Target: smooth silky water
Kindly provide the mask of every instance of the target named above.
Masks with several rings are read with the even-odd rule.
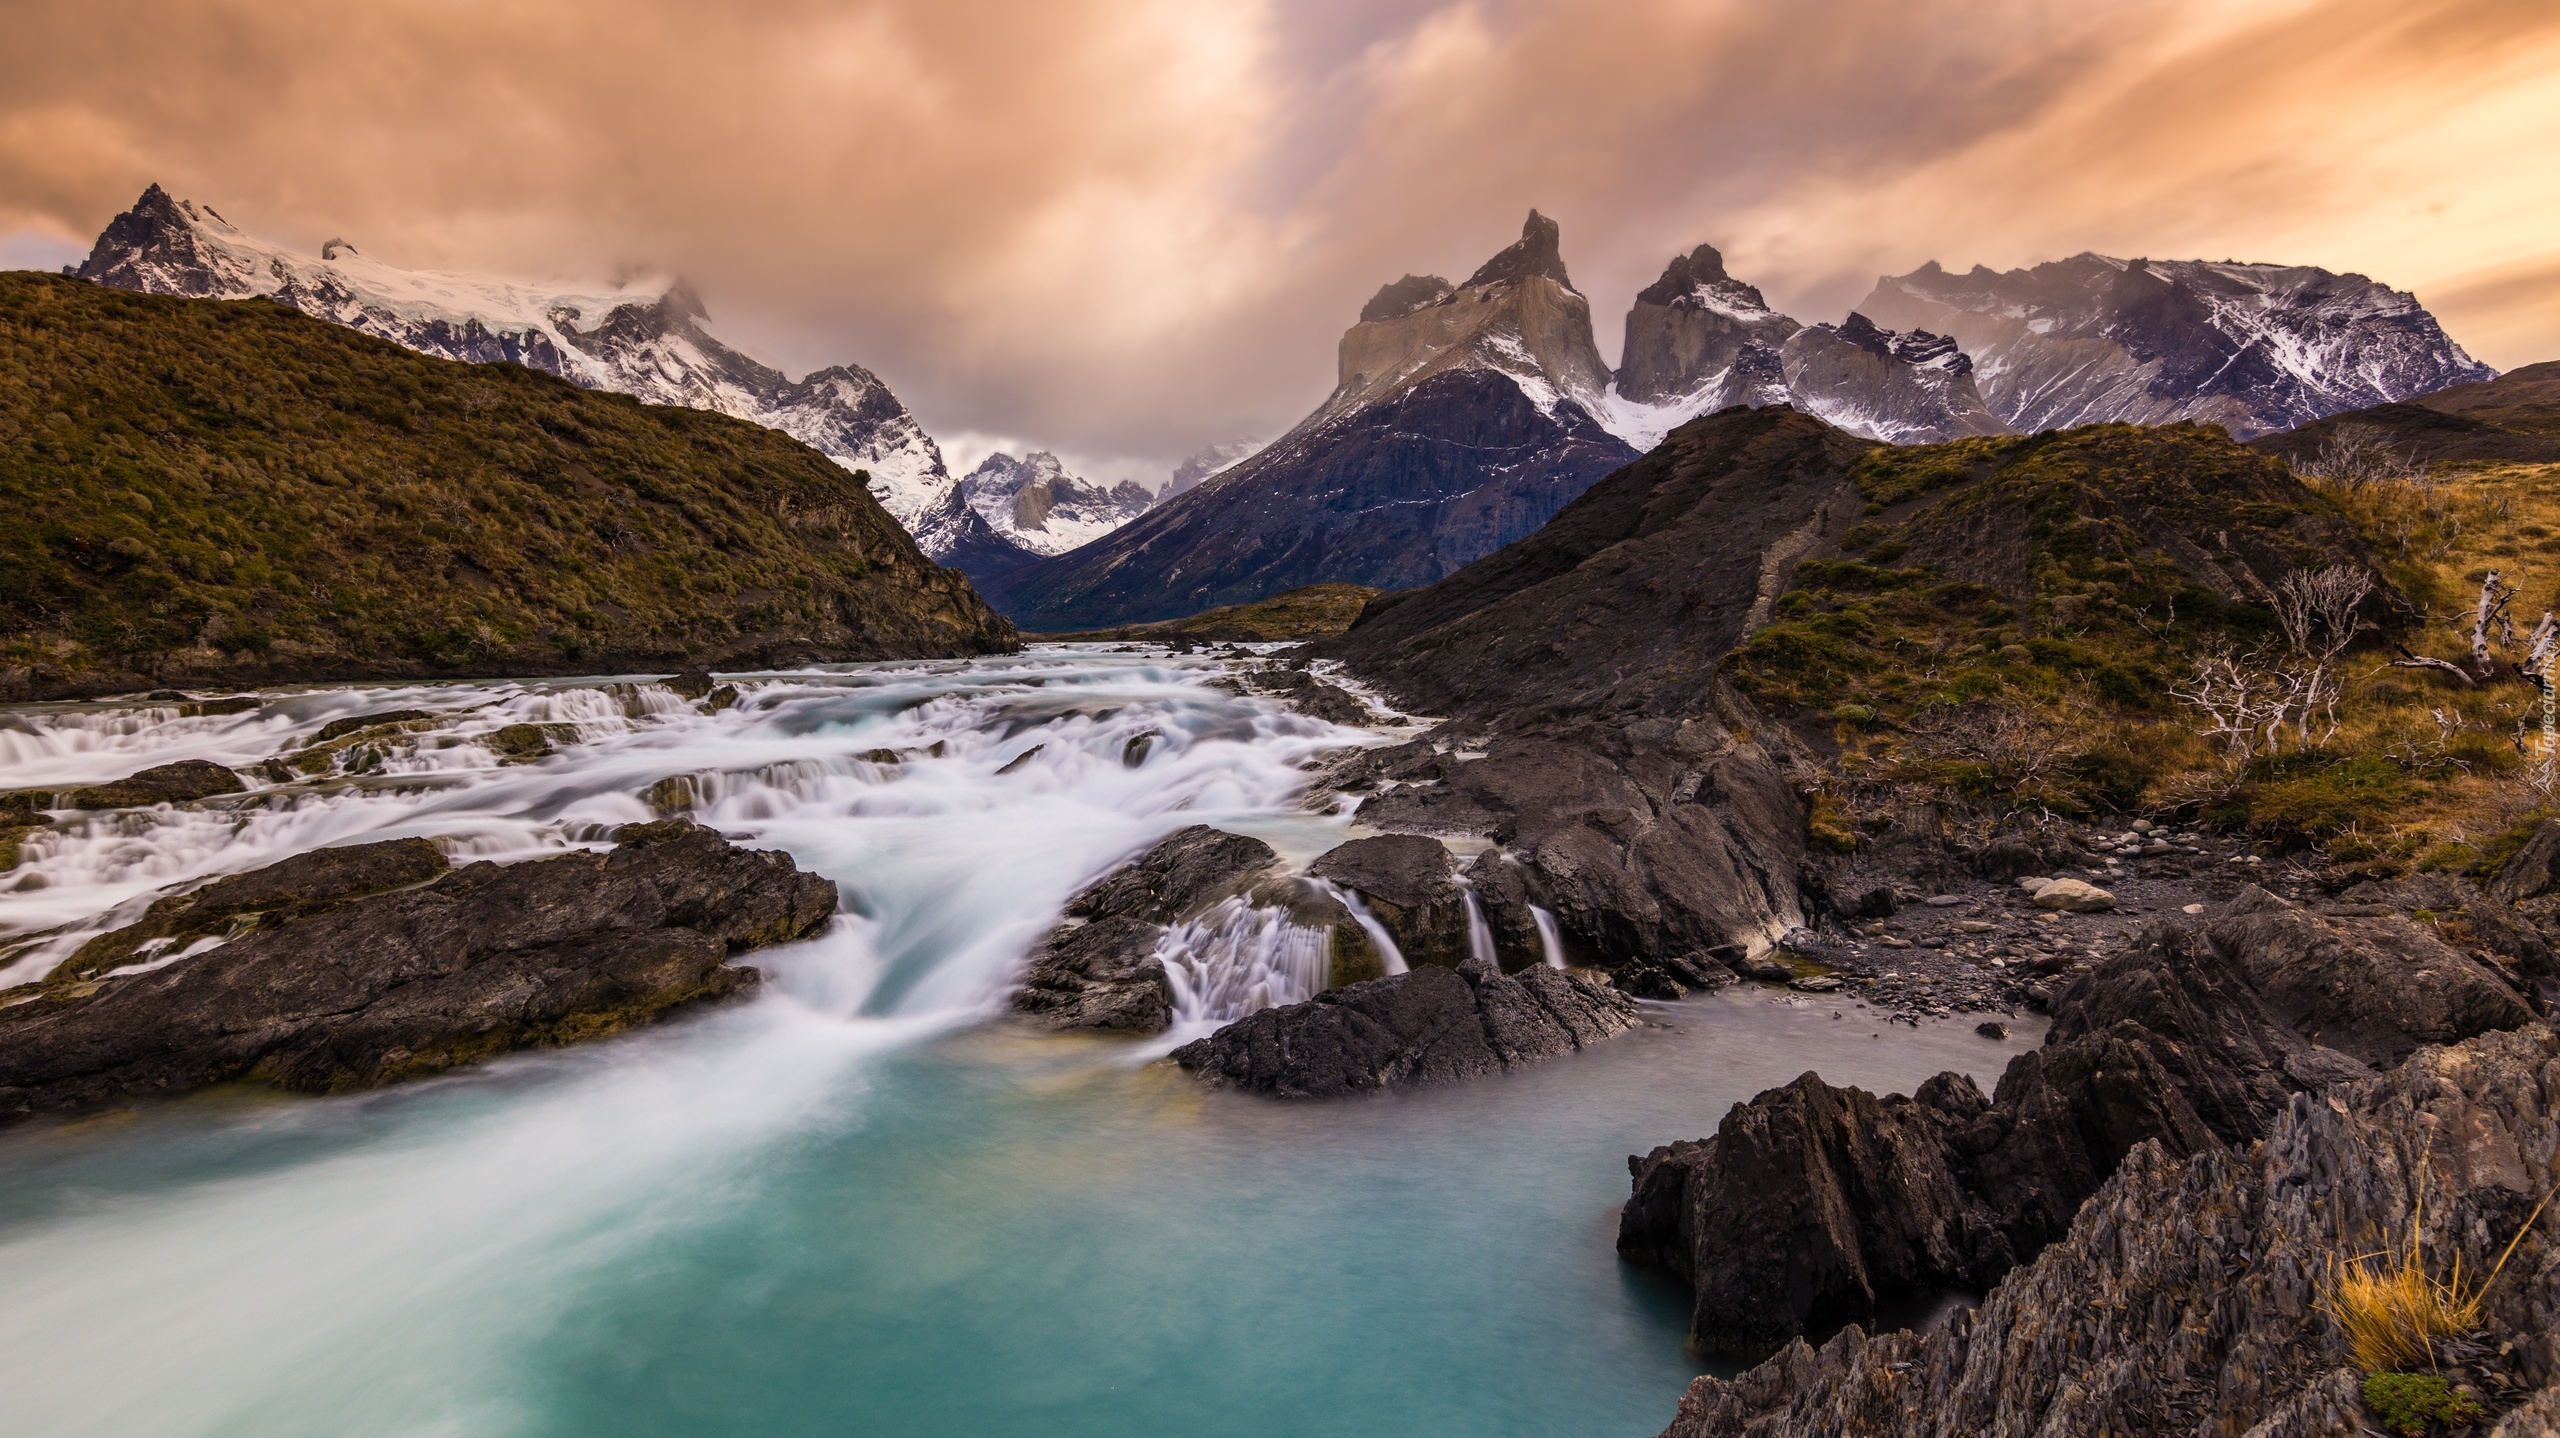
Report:
[[[1590,1052],[1478,1084],[1310,1107],[1207,1094],[1148,1058],[1171,1046],[1035,1036],[994,1024],[1011,971],[1079,885],[1176,827],[1211,821],[1305,858],[1349,832],[1346,819],[1301,808],[1305,760],[1368,738],[1206,687],[1214,662],[1054,649],[966,664],[859,666],[743,679],[737,709],[704,716],[658,687],[581,682],[313,689],[245,717],[193,719],[98,705],[29,706],[0,715],[0,788],[76,786],[181,757],[253,764],[335,718],[406,707],[470,712],[360,777],[280,785],[202,807],[76,818],[36,838],[0,900],[0,981],[23,982],[169,886],[328,844],[423,834],[462,860],[555,852],[655,815],[640,795],[684,775],[697,818],[840,881],[846,913],[819,939],[755,956],[769,981],[755,1000],[587,1048],[528,1055],[371,1095],[319,1101],[241,1089],[0,1135],[0,1430],[12,1435],[807,1434],[961,1435],[1651,1434],[1701,1365],[1682,1350],[1686,1299],[1666,1281],[1622,1268],[1611,1248],[1628,1153],[1710,1131],[1728,1104],[1806,1071],[1884,1091],[1951,1067],[1989,1078],[2036,1034],[1993,1043],[1958,1025],[1888,1028],[1854,1005],[1740,992],[1649,1008],[1655,1024]],[[1184,1031],[1297,994],[1304,955],[1224,929],[1201,936]],[[541,763],[504,767],[473,737],[519,721],[574,725],[575,742]]]

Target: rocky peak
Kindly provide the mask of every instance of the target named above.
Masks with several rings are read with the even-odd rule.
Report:
[[[1954,339],[1920,330],[1903,333],[1880,329],[1862,313],[1852,312],[1840,326],[1820,325],[1815,327],[1835,334],[1840,339],[1875,356],[1917,366],[1926,365],[1960,375],[1972,373],[1972,364],[1962,353]]]
[[[1093,541],[1153,507],[1155,495],[1131,480],[1108,488],[1072,475],[1054,453],[1033,450],[1020,458],[1001,452],[992,454],[959,483],[962,500],[1004,541],[1030,554],[1055,554]]]
[[[1462,286],[1452,289],[1439,276],[1408,276],[1379,290],[1340,343],[1337,391],[1315,418],[1333,417],[1395,396],[1450,368],[1484,369],[1510,376],[1544,413],[1569,399],[1588,408],[1597,403],[1609,380],[1592,335],[1588,301],[1571,287],[1560,253],[1560,226],[1533,210],[1519,240],[1490,259]]]
[[[1777,349],[1800,327],[1796,321],[1769,308],[1759,289],[1732,277],[1714,246],[1704,244],[1674,256],[1656,281],[1639,293],[1627,316],[1621,366],[1614,377],[1612,402],[1602,413],[1615,432],[1644,449],[1685,419],[1738,404],[1757,405],[1788,402]]]
[[[1453,297],[1455,291],[1448,281],[1438,276],[1418,276],[1409,274],[1384,286],[1361,310],[1359,318],[1363,323],[1396,319],[1430,305],[1444,302]]]
[[[1524,223],[1521,239],[1486,262],[1466,282],[1465,289],[1515,283],[1543,276],[1571,291],[1572,286],[1560,253],[1560,225],[1532,208]]]
[[[1700,288],[1730,281],[1720,254],[1712,245],[1702,243],[1689,253],[1675,256],[1656,281],[1638,294],[1636,303],[1672,306],[1690,301]]]

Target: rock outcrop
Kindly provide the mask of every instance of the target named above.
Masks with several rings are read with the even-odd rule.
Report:
[[[1168,926],[1196,916],[1222,900],[1247,891],[1277,863],[1277,853],[1261,841],[1196,824],[1165,838],[1138,858],[1082,891],[1068,906],[1065,920],[1039,945],[1011,1002],[1015,1012],[1052,1028],[1157,1033],[1172,1021],[1172,992],[1157,946]]]
[[[1852,1326],[1817,1350],[1800,1340],[1737,1379],[1699,1378],[1686,1393],[1664,1438],[1779,1438],[1779,1434],[1852,1433],[1883,1438],[2019,1438],[2056,1431],[2166,1438],[2205,1431],[2273,1438],[2378,1431],[2358,1398],[2363,1376],[2321,1298],[2335,1262],[2409,1244],[2413,1227],[2430,1274],[2486,1276],[2560,1175],[2560,1038],[2541,1025],[2422,1050],[2389,1073],[2287,1098],[2258,1143],[2179,1154],[2162,1142],[2137,1145],[2059,1237],[1973,1308],[1928,1331],[1871,1336]],[[2551,1433],[2560,1409],[2560,1224],[2546,1208],[2486,1292],[2480,1333],[2436,1344],[2440,1372],[2478,1395],[2489,1413],[2472,1431],[2499,1438]]]
[[[836,887],[778,853],[741,849],[689,821],[674,820],[622,829],[617,848],[510,864],[474,863],[413,887],[379,888],[415,879],[432,867],[411,842],[305,856],[155,905],[139,925],[96,941],[97,958],[152,955],[144,968],[49,987],[0,1009],[0,1116],[19,1116],[245,1078],[310,1092],[363,1088],[449,1068],[508,1050],[599,1037],[688,1005],[738,994],[757,982],[755,971],[728,965],[731,955],[816,932],[835,912]]]
[[[118,781],[75,789],[66,797],[67,808],[94,810],[185,803],[219,795],[242,793],[247,787],[235,772],[205,760],[186,760],[145,769]]]
[[[1937,443],[1969,436],[2007,433],[2008,429],[1983,401],[1974,381],[1972,363],[1952,338],[1922,330],[1899,333],[1879,328],[1863,314],[1851,313],[1841,325],[1810,325],[1791,334],[1779,352],[1787,389],[1797,406],[1843,429],[1890,443]]]
[[[1638,1020],[1634,1004],[1609,987],[1577,973],[1539,967],[1504,976],[1487,965],[1470,964],[1462,970],[1426,965],[1401,974],[1328,990],[1310,1001],[1256,1012],[1173,1052],[1174,1062],[1212,1085],[1281,1098],[1336,1098],[1390,1087],[1485,1077],[1573,1051],[1631,1029]]]
[[[2066,1233],[2084,1202],[2143,1144],[2178,1160],[2255,1140],[2290,1100],[2401,1062],[2424,1042],[2448,1043],[2529,1023],[2532,1015],[2492,972],[2402,919],[2319,917],[2254,888],[2206,920],[2155,924],[2140,947],[2081,977],[2058,998],[2045,1044],[2011,1062],[1989,1104],[1965,1077],[1942,1073],[1909,1098],[1878,1099],[1807,1076],[1731,1110],[1713,1139],[1667,1146],[1630,1163],[1634,1194],[1622,1214],[1621,1253],[1687,1278],[1697,1295],[1692,1338],[1704,1349],[1758,1358],[1799,1334],[1820,1338],[1848,1323],[1871,1324],[1881,1303],[1986,1286]],[[2345,1024],[2336,1005],[2388,1007],[2405,994],[2401,1018]]]
[[[1457,968],[1471,957],[1467,891],[1456,882],[1458,869],[1451,851],[1437,839],[1409,834],[1388,834],[1346,842],[1316,859],[1308,874],[1354,892],[1392,935],[1405,962]]]
[[[1804,921],[1797,878],[1805,858],[1805,812],[1783,773],[1788,737],[1715,679],[1718,663],[1767,614],[1801,554],[1854,522],[1864,504],[1847,471],[1865,445],[1800,413],[1768,408],[1698,420],[1576,502],[1536,535],[1423,592],[1381,596],[1346,636],[1317,645],[1411,712],[1450,716],[1429,739],[1361,753],[1345,763],[1341,782],[1376,790],[1360,809],[1362,823],[1403,832],[1483,835],[1500,845],[1576,953],[1611,967],[1731,949],[1761,950]]]

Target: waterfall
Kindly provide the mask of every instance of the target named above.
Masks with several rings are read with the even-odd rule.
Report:
[[[1385,973],[1389,975],[1403,974],[1410,970],[1390,932],[1366,907],[1357,894],[1323,879],[1311,879],[1313,883],[1344,905],[1381,955]]]
[[[1490,928],[1481,905],[1472,888],[1462,890],[1468,923],[1468,941],[1471,960],[1490,966],[1498,972],[1500,967],[1496,948]]]
[[[1304,1001],[1326,986],[1330,930],[1293,924],[1284,909],[1253,906],[1233,896],[1198,919],[1168,927],[1153,952],[1166,971],[1177,1029],[1226,1022],[1258,1010]]]
[[[1539,933],[1545,963],[1548,967],[1561,970],[1567,967],[1558,925],[1554,915],[1543,907],[1531,904],[1530,911]]]

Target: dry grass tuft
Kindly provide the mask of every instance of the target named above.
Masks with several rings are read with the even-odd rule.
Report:
[[[2357,1364],[2368,1373],[2435,1366],[2435,1341],[2471,1334],[2482,1326],[2485,1298],[2524,1237],[2534,1226],[2552,1196],[2548,1191],[2519,1228],[2486,1277],[2475,1284],[2465,1277],[2459,1253],[2443,1281],[2429,1275],[2420,1249],[2425,1197],[2426,1157],[2419,1159],[2419,1184],[2406,1242],[2384,1251],[2347,1258],[2332,1257],[2327,1293],[2320,1302],[2347,1336]]]

